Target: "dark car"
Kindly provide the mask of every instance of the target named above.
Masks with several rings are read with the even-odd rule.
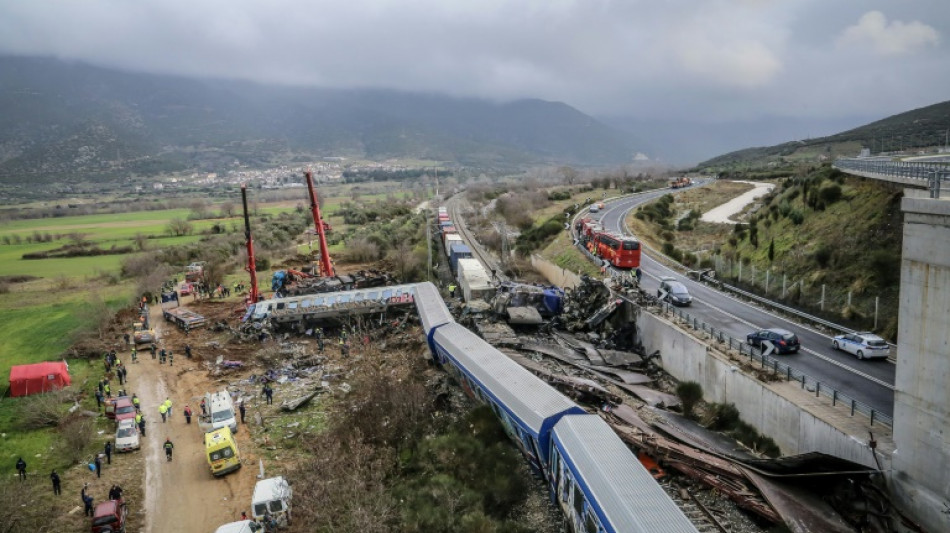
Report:
[[[769,328],[753,332],[747,335],[747,343],[765,350],[764,342],[769,341],[774,347],[774,352],[779,354],[788,353],[795,353],[799,351],[800,347],[800,343],[798,337],[793,333],[787,330],[778,328]]]
[[[688,306],[692,303],[692,298],[684,285],[671,277],[661,277],[660,287],[657,292],[657,297],[674,305],[681,306]]]

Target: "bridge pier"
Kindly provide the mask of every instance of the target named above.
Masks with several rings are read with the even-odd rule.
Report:
[[[894,444],[892,486],[900,504],[929,531],[950,531],[950,386],[950,238],[950,201],[929,198],[928,192],[908,189],[902,202],[904,217],[898,340],[898,356],[895,381]]]

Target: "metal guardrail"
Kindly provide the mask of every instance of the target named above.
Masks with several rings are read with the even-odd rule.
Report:
[[[939,197],[940,181],[950,178],[950,164],[938,162],[893,161],[876,159],[846,158],[839,158],[833,162],[833,167],[839,170],[865,173],[906,180],[916,180],[920,182],[917,186],[933,190],[936,186],[937,194],[933,197]]]
[[[660,302],[661,310],[679,318],[693,329],[707,333],[714,339],[721,343],[726,344],[729,349],[737,349],[741,357],[748,356],[750,364],[758,364],[764,370],[770,370],[774,376],[787,381],[799,382],[802,388],[815,392],[816,397],[823,396],[831,400],[833,406],[837,406],[839,402],[850,408],[850,416],[860,413],[869,417],[871,427],[876,422],[893,429],[893,418],[827,385],[823,385],[821,381],[796,370],[791,366],[763,353],[761,349],[751,346],[740,340],[735,339],[720,329],[716,328],[665,302]]]

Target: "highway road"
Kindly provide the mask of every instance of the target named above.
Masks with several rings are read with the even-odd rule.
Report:
[[[678,272],[672,270],[650,257],[651,251],[644,249],[641,265],[644,289],[656,293],[659,276],[672,276],[684,283],[694,299],[692,305],[686,309],[694,316],[738,339],[745,339],[748,333],[759,328],[778,327],[793,331],[799,336],[802,348],[798,354],[776,356],[794,368],[820,381],[823,389],[827,386],[838,390],[888,416],[893,416],[895,364],[885,360],[857,360],[853,355],[831,349],[832,337],[763,309],[738,300],[732,296],[690,279]],[[669,190],[660,190],[610,201],[600,213],[595,215],[608,230],[630,235],[624,221],[628,212],[635,207],[670,192]]]

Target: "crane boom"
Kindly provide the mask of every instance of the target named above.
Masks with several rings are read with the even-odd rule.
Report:
[[[247,197],[246,184],[242,184],[241,188],[245,227],[245,234],[248,260],[248,264],[246,268],[250,275],[250,291],[249,300],[251,304],[257,303],[260,298],[256,272],[256,263],[254,253],[253,243],[250,226],[247,202]]]
[[[308,170],[305,173],[311,205],[311,210],[316,230],[319,238],[320,254],[320,275],[327,277],[335,276],[335,272],[330,257],[327,245],[323,221],[321,215],[319,205],[313,183],[312,171]]]

